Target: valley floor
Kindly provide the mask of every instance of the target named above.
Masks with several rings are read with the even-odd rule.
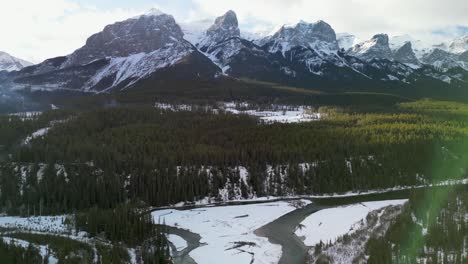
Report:
[[[370,212],[391,206],[401,206],[408,200],[396,200],[360,203],[341,207],[331,208],[312,203],[307,200],[295,200],[256,204],[223,206],[207,206],[189,210],[167,209],[153,212],[152,215],[155,221],[180,229],[199,234],[201,238],[199,247],[188,253],[192,260],[196,263],[202,264],[219,263],[219,259],[223,259],[223,263],[303,263],[310,247],[321,241],[335,241],[338,237],[355,232],[353,228],[364,221]],[[177,251],[174,255],[184,250],[187,244],[183,237],[171,233],[169,240]],[[276,234],[280,234],[280,241],[276,241]],[[192,263],[185,260],[175,263]],[[294,239],[297,243],[289,243]],[[299,254],[292,253],[300,250]]]
[[[308,206],[324,208],[318,205],[312,204],[310,200],[295,200],[241,205],[211,206],[205,206],[189,210],[166,209],[152,212],[152,216],[157,223],[165,224],[170,227],[167,231],[175,263],[196,263],[200,264],[219,263],[220,258],[225,263],[284,263],[284,244],[277,244],[265,232],[264,236],[259,236],[256,231],[284,217],[289,222],[291,227],[297,228],[297,218],[292,217],[292,212],[299,212]],[[86,233],[76,234],[72,228],[66,224],[68,216],[32,217],[27,218],[6,216],[0,218],[0,227],[3,231],[0,235],[4,241],[27,248],[30,244],[38,249],[43,257],[47,257],[50,263],[57,263],[57,253],[46,244],[38,244],[31,241],[15,238],[18,234],[45,235],[54,235],[87,244],[97,253],[96,239],[90,239]],[[323,239],[324,228],[330,228],[335,231],[329,239],[352,232],[352,226],[365,218],[368,212],[390,205],[403,204],[405,200],[364,203],[368,206],[364,210],[360,204],[323,210],[309,216],[300,224],[305,227],[294,235],[294,230],[289,230],[289,225],[284,225],[284,231],[288,231],[292,237],[298,235],[306,239],[304,243],[308,246],[319,237]],[[319,220],[323,215],[330,216],[330,221],[322,226],[310,224]],[[333,221],[333,217],[338,215],[349,222]],[[129,255],[135,254],[134,249],[128,249]],[[129,262],[136,263],[135,256]],[[304,255],[308,247],[304,247]],[[197,245],[194,249],[194,239]],[[197,242],[196,236],[200,237]],[[94,259],[98,258],[96,254]]]

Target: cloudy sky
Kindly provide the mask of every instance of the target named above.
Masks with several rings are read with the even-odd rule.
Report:
[[[82,46],[88,36],[101,30],[105,25],[140,14],[153,7],[173,15],[178,21],[186,22],[216,17],[231,9],[237,12],[241,25],[241,30],[252,31],[271,31],[283,24],[290,24],[302,19],[311,22],[323,20],[331,24],[337,32],[349,32],[356,35],[361,39],[367,39],[376,33],[386,33],[393,35],[410,34],[416,38],[431,42],[438,42],[458,36],[468,34],[468,1],[464,0],[300,0],[39,0],[1,0],[0,17],[0,50],[8,52],[16,56],[36,62],[55,56],[65,55]]]

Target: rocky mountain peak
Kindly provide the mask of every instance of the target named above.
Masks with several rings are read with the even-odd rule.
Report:
[[[391,60],[393,56],[392,57],[392,52],[389,45],[389,38],[387,34],[378,34],[373,36],[370,40],[364,42],[356,45],[350,50],[349,54],[357,57],[364,60],[381,59],[387,59]]]
[[[183,41],[184,34],[179,26],[171,15],[164,14],[157,10],[151,10],[143,15],[119,22],[107,26],[100,32],[88,38],[85,45],[70,55],[62,67],[67,67],[75,65],[84,65],[96,60],[111,57],[126,57],[133,54],[144,53],[148,53],[164,47],[167,45],[172,45]]]
[[[422,59],[423,63],[431,65],[441,70],[445,70],[456,67],[464,67],[464,64],[460,62],[459,57],[458,55],[449,52],[441,49],[439,48],[435,48],[431,52],[424,55]]]
[[[418,59],[417,59],[416,55],[413,50],[411,42],[406,42],[406,43],[395,51],[394,55],[394,59],[399,62],[407,64],[416,65],[420,64]]]
[[[329,24],[321,20],[314,23],[309,23],[302,21],[293,26],[283,26],[281,29],[268,39],[268,44],[270,52],[282,52],[283,54],[292,48],[300,46],[300,47],[313,48],[317,53],[326,55],[327,54],[335,53],[339,49],[335,31],[333,29]]]
[[[22,69],[25,67],[33,65],[33,64],[27,61],[14,57],[11,55],[5,52],[0,51],[0,71],[8,71],[6,72],[17,71]]]
[[[240,31],[238,23],[237,15],[234,11],[230,10],[225,14],[217,18],[214,23],[206,32],[197,46],[204,52],[212,46],[229,39],[235,37],[240,37]]]
[[[232,34],[236,36],[240,36],[240,31],[238,25],[238,21],[237,16],[235,12],[231,10],[227,11],[223,16],[216,18],[214,25],[210,27],[209,31],[216,31],[221,29],[227,31],[231,32]]]
[[[373,36],[372,39],[373,40],[375,41],[376,45],[389,46],[389,38],[387,34],[377,34]]]
[[[460,54],[466,51],[468,51],[468,36],[464,36],[456,39],[449,45],[448,50],[453,53]]]

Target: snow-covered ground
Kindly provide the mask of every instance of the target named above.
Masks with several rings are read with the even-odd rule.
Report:
[[[305,238],[304,243],[308,246],[314,246],[322,241],[323,243],[334,242],[337,238],[346,234],[351,234],[354,230],[354,226],[362,220],[372,211],[393,205],[401,205],[407,202],[407,200],[391,200],[387,201],[367,202],[329,209],[322,210],[309,216],[301,223],[302,227],[297,229],[295,233],[297,236]]]
[[[322,113],[313,113],[310,108],[305,107],[301,106],[296,108],[292,108],[291,107],[289,111],[286,106],[284,110],[270,111],[248,110],[237,110],[233,107],[229,107],[229,104],[226,104],[227,107],[225,111],[235,114],[245,114],[257,117],[267,123],[296,123],[316,121],[322,119]]]
[[[30,141],[36,138],[42,137],[45,136],[50,129],[50,127],[48,127],[40,129],[33,133],[25,139],[23,143],[26,145],[29,144]]]
[[[237,115],[244,114],[256,117],[267,123],[295,123],[316,121],[324,118],[324,114],[318,112],[314,112],[311,107],[303,106],[273,105],[271,105],[271,110],[264,110],[254,109],[247,103],[243,102],[239,103],[229,102],[222,102],[218,103],[218,108],[214,108],[206,106],[205,107],[193,105],[184,105],[186,104],[176,105],[156,102],[155,107],[159,109],[178,111],[189,111],[202,109],[206,111],[211,111],[216,114],[220,110]]]
[[[278,263],[282,253],[281,247],[270,243],[267,238],[258,237],[254,233],[255,230],[296,209],[294,206],[286,202],[269,203],[235,206],[213,207],[183,211],[179,210],[164,210],[153,212],[152,215],[156,222],[161,222],[164,220],[167,225],[185,229],[198,234],[202,237],[201,242],[207,244],[190,252],[190,256],[198,263],[208,264],[215,263],[233,264],[266,263]],[[310,203],[307,200],[303,203]]]
[[[29,111],[27,112],[21,112],[9,114],[9,116],[16,116],[20,118],[20,119],[24,121],[27,120],[31,120],[41,115],[43,113],[39,111]]]
[[[19,229],[23,230],[40,232],[55,233],[68,233],[69,229],[64,223],[67,216],[63,215],[61,216],[54,216],[32,217],[26,218],[10,216],[6,216],[0,217],[0,227],[4,228]]]
[[[47,256],[48,262],[46,263],[53,264],[58,263],[58,260],[51,253],[48,247],[49,246],[45,246],[32,244],[34,247],[38,249],[40,254],[43,258]],[[12,244],[19,246],[23,248],[28,248],[30,244],[28,241],[21,240],[13,238],[6,237],[2,237],[2,238],[5,243]]]
[[[181,237],[177,235],[171,234],[167,236],[167,237],[170,243],[172,243],[177,250],[177,251],[181,251],[185,249],[188,245],[186,240],[185,240]]]

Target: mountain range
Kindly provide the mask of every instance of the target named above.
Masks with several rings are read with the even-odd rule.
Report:
[[[1,51],[0,52],[0,71],[5,71],[9,72],[16,71],[23,69],[25,67],[33,65],[33,63],[17,58],[5,52]]]
[[[161,80],[212,80],[226,78],[245,78],[304,87],[354,86],[358,85],[377,86],[397,85],[404,86],[432,85],[443,87],[464,87],[468,79],[468,37],[457,39],[451,43],[437,46],[428,46],[407,36],[390,38],[385,34],[378,34],[366,41],[361,41],[351,34],[336,34],[332,26],[322,20],[312,23],[301,21],[295,25],[283,26],[276,33],[265,37],[240,32],[236,12],[230,11],[219,17],[205,30],[200,30],[200,25],[208,26],[207,20],[200,21],[199,25],[189,24],[178,24],[174,17],[154,9],[145,14],[106,26],[103,30],[89,37],[85,45],[69,55],[48,59],[36,66],[17,59],[10,64],[3,64],[3,53],[0,53],[0,68],[8,71],[0,74],[0,85],[12,89],[53,90],[72,90],[98,93],[124,90]]]

